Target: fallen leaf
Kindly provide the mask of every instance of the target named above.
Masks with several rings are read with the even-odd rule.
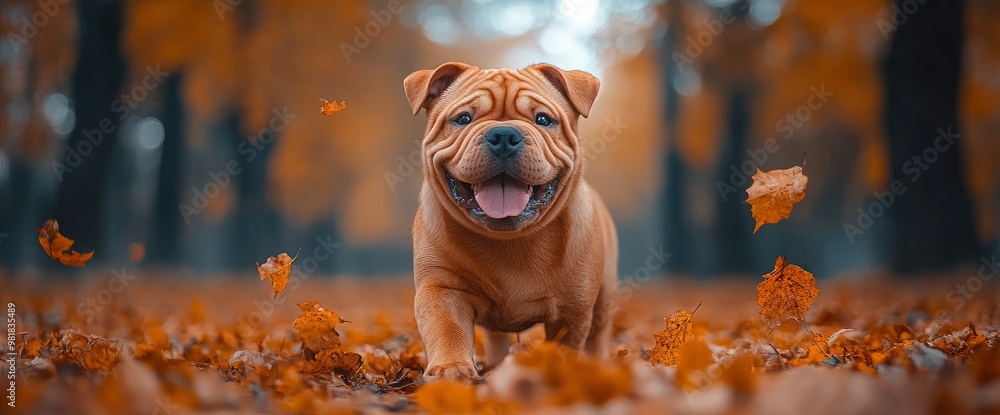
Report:
[[[654,334],[656,345],[648,353],[651,362],[667,366],[672,366],[677,364],[678,356],[680,348],[683,344],[689,341],[693,333],[693,313],[698,310],[697,306],[694,311],[690,312],[683,310],[679,310],[672,315],[664,318],[666,325],[665,330],[660,333]]]
[[[92,371],[110,372],[117,366],[120,360],[120,354],[112,343],[104,339],[92,339],[86,350],[78,358],[77,363],[85,369]]]
[[[683,344],[679,350],[678,357],[676,380],[676,385],[681,388],[687,390],[693,390],[698,389],[705,385],[710,379],[710,375],[708,369],[714,362],[713,354],[703,339],[695,339]]]
[[[439,381],[424,386],[417,390],[414,396],[414,401],[431,415],[444,414],[461,414],[482,413],[483,405],[477,395],[475,387],[462,383],[447,381]]]
[[[758,296],[757,304],[761,307],[761,313],[767,326],[771,331],[789,319],[803,320],[805,314],[820,292],[816,287],[814,275],[793,264],[787,264],[784,257],[779,256],[776,261],[774,271],[763,276],[764,280],[757,286]]]
[[[578,352],[556,342],[544,342],[533,346],[530,350],[514,355],[514,362],[521,367],[538,372],[546,386],[553,392],[548,401],[556,405],[569,405],[575,402],[583,401],[596,405],[602,405],[615,398],[628,395],[632,390],[632,375],[627,365],[619,364],[605,364],[601,362],[582,358]]]
[[[788,169],[764,172],[759,169],[752,177],[753,183],[746,191],[748,195],[746,202],[751,205],[751,214],[756,221],[754,233],[764,224],[775,223],[787,218],[790,214],[793,206],[803,200],[808,183],[808,178],[804,175],[800,166],[795,166]]]
[[[303,343],[303,348],[316,354],[323,350],[336,348],[340,346],[339,334],[336,330],[336,325],[347,321],[331,311],[325,309],[317,302],[311,301],[298,304],[304,314],[294,320],[293,326],[299,333],[300,339]]]
[[[316,354],[313,360],[307,360],[304,365],[302,371],[306,373],[311,373],[328,372],[332,371],[342,376],[352,375],[363,365],[363,359],[360,354],[336,349],[325,349]]]
[[[740,393],[752,393],[756,388],[756,380],[755,373],[753,369],[753,356],[746,354],[741,354],[731,361],[726,363],[723,367],[720,379],[734,390]]]
[[[42,228],[36,229],[40,233],[38,240],[44,251],[53,259],[58,261],[64,265],[75,267],[82,267],[92,258],[94,251],[87,253],[81,253],[74,251],[69,251],[75,241],[66,237],[59,233],[59,227],[58,222],[54,219],[49,219],[44,224]]]
[[[260,280],[268,279],[272,282],[272,287],[275,297],[284,290],[287,285],[291,272],[293,264],[298,255],[298,252],[295,257],[291,257],[286,253],[282,253],[275,257],[269,257],[264,265],[257,264]]]
[[[328,101],[324,99],[320,99],[322,104],[320,108],[321,114],[328,116],[332,115],[346,108],[347,107],[346,100],[338,101]]]

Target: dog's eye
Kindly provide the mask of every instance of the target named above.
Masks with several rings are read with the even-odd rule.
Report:
[[[467,125],[467,124],[471,123],[472,119],[471,115],[467,112],[463,112],[453,119],[453,122],[458,125]]]
[[[549,126],[554,122],[547,114],[541,113],[535,116],[535,122],[537,125],[544,126]]]

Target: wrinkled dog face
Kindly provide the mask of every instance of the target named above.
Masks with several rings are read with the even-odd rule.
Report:
[[[459,221],[480,232],[491,233],[517,232],[542,223],[562,206],[562,200],[577,183],[582,172],[582,152],[578,144],[576,125],[580,115],[587,116],[599,87],[599,80],[584,72],[561,70],[545,63],[520,70],[502,69],[486,70],[460,63],[448,63],[434,70],[418,71],[408,77],[404,83],[415,114],[422,108],[427,108],[429,119],[424,141],[425,176],[440,201]]]

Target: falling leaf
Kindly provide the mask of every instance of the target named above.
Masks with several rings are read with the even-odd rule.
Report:
[[[320,108],[321,114],[328,116],[332,115],[346,108],[347,106],[346,100],[338,101],[328,101],[324,99],[320,99],[322,104]]]
[[[260,276],[260,280],[270,279],[275,297],[284,290],[287,285],[291,272],[293,264],[298,255],[293,258],[286,253],[282,253],[275,257],[269,257],[266,262],[262,265],[258,263],[257,268]]]
[[[708,369],[714,362],[713,354],[703,339],[695,339],[685,343],[681,346],[678,354],[678,358],[676,380],[676,385],[681,388],[687,390],[699,389],[706,381],[710,377]]]
[[[655,347],[647,352],[651,362],[667,366],[672,366],[677,364],[678,354],[682,345],[691,339],[693,332],[693,314],[701,304],[694,311],[690,312],[683,310],[679,310],[669,317],[663,318],[666,322],[666,329],[660,333],[654,335],[656,342]]]
[[[68,250],[74,245],[74,240],[68,238],[59,233],[59,227],[58,222],[54,219],[49,219],[44,224],[42,228],[37,229],[40,235],[38,239],[40,244],[45,252],[53,259],[67,266],[82,267],[90,260],[94,253],[94,251],[87,253],[81,253]]]
[[[774,271],[763,276],[764,280],[757,286],[758,296],[757,304],[762,308],[760,314],[764,317],[765,323],[771,331],[789,319],[803,320],[805,314],[820,292],[816,287],[814,275],[793,264],[786,264],[785,257],[779,256],[776,261]]]
[[[789,217],[793,206],[803,200],[808,183],[808,178],[803,174],[802,167],[795,166],[788,169],[763,172],[759,168],[753,176],[753,183],[746,191],[748,195],[746,202],[751,205],[751,212],[756,222],[754,233],[764,224],[776,223]]]

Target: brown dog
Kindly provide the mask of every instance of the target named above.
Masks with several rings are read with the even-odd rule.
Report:
[[[584,153],[577,136],[578,116],[587,117],[599,90],[600,80],[583,71],[566,71],[543,63],[523,69],[484,69],[452,61],[432,70],[420,70],[405,78],[404,87],[415,116],[423,108],[427,110],[428,122],[422,145],[424,179],[414,226],[415,315],[428,360],[425,376],[476,377],[473,342],[475,323],[487,329],[485,363],[492,367],[504,357],[511,343],[508,333],[522,331],[537,323],[544,323],[547,338],[605,357],[610,348],[612,296],[617,280],[617,237],[611,217],[597,193],[583,179]]]

